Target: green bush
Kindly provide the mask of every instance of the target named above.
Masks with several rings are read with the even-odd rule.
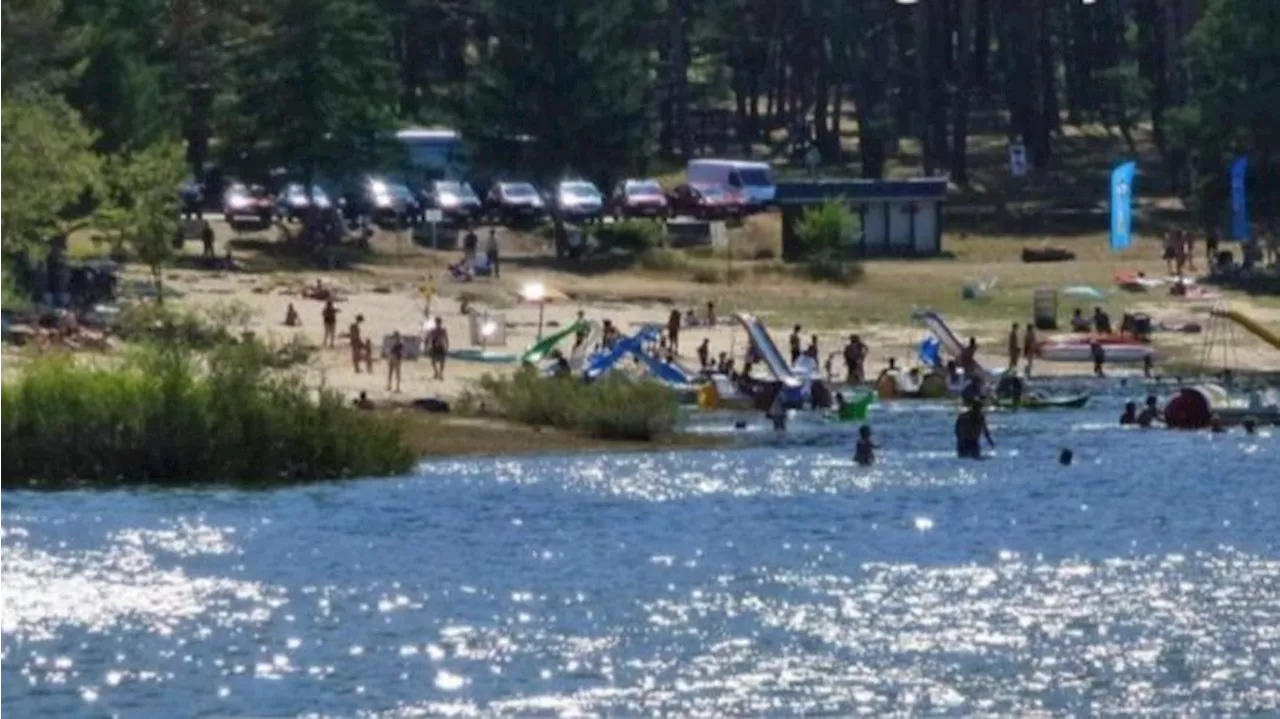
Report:
[[[597,241],[604,249],[615,249],[639,253],[662,246],[665,242],[665,226],[659,222],[640,220],[625,220],[607,224],[601,224],[593,230]]]
[[[636,254],[636,265],[643,269],[657,271],[674,271],[686,269],[689,265],[688,259],[679,251],[665,248],[652,248]]]
[[[795,230],[808,257],[836,257],[845,253],[849,247],[855,243],[860,230],[860,219],[839,199],[833,198],[825,201],[822,205],[805,210]]]
[[[805,275],[812,280],[845,285],[853,285],[864,277],[865,271],[862,265],[855,261],[846,260],[828,255],[814,257],[808,260],[805,265]]]
[[[519,372],[513,376],[500,378],[487,375],[480,380],[477,395],[469,398],[467,404],[494,412],[509,420],[536,426],[546,426],[569,430],[604,439],[648,441],[673,432],[679,415],[677,396],[668,388],[655,382],[614,375],[589,383],[573,378],[547,379],[530,372]]]
[[[34,485],[135,483],[270,482],[397,474],[411,469],[415,456],[403,443],[400,427],[385,419],[355,409],[336,393],[322,391],[317,398],[297,377],[269,373],[253,345],[221,345],[204,357],[183,348],[144,347],[109,365],[78,363],[68,356],[48,355],[29,362],[18,377],[4,383],[2,398],[3,486]]]

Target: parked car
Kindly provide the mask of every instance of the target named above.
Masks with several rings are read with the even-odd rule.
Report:
[[[522,221],[529,222],[542,219],[546,213],[544,200],[532,184],[525,182],[497,182],[491,188],[486,199],[486,210],[504,224],[512,224]]]
[[[194,178],[189,178],[180,185],[179,191],[182,215],[183,219],[200,219],[204,189],[200,182]]]
[[[694,184],[719,184],[743,195],[746,205],[751,209],[760,209],[775,204],[776,186],[771,167],[768,163],[734,160],[710,159],[691,160],[686,167],[688,182]]]
[[[333,203],[323,188],[317,185],[312,185],[310,196],[305,185],[298,183],[289,183],[283,187],[277,196],[277,214],[288,221],[298,221],[309,206],[314,201],[316,207],[323,210],[332,207]]]
[[[405,183],[388,177],[370,175],[359,178],[344,191],[341,200],[344,217],[353,224],[361,217],[367,217],[383,227],[398,227],[412,224],[421,213],[414,194]]]
[[[468,224],[478,219],[483,211],[482,202],[471,186],[465,181],[437,180],[429,183],[421,192],[421,206],[423,210],[436,209],[441,211],[443,222],[447,224]]]
[[[247,221],[259,223],[263,226],[270,225],[274,217],[274,198],[261,185],[249,185],[239,182],[232,182],[223,196],[223,212],[226,222],[233,226]]]
[[[686,183],[676,187],[669,198],[669,202],[673,215],[683,215],[705,220],[739,218],[747,213],[747,203],[742,194],[734,191],[724,185],[707,183]]]
[[[660,184],[652,179],[628,179],[618,184],[610,201],[611,209],[615,217],[622,218],[649,217],[666,217],[669,210],[667,199]]]
[[[554,191],[554,201],[561,216],[564,220],[589,222],[601,219],[604,208],[604,200],[600,191],[593,183],[579,180],[568,180],[559,182]]]

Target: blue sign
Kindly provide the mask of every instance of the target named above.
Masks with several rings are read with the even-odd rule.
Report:
[[[1232,211],[1231,224],[1231,238],[1237,240],[1247,240],[1249,236],[1246,199],[1246,180],[1248,160],[1247,156],[1240,156],[1235,159],[1231,166],[1231,207]]]
[[[1119,165],[1112,171],[1110,190],[1110,243],[1112,251],[1122,251],[1131,245],[1133,187],[1137,165],[1131,161]]]

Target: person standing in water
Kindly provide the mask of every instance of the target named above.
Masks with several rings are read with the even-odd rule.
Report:
[[[870,425],[864,424],[859,427],[859,436],[855,448],[854,459],[855,463],[861,466],[869,466],[875,463],[875,459],[874,450],[879,448],[879,445],[874,444],[872,437],[872,431]]]
[[[989,430],[982,407],[981,401],[974,401],[969,403],[968,408],[958,416],[955,425],[955,432],[957,444],[957,454],[958,458],[975,459],[982,459],[981,440],[984,436],[992,450],[995,446]]]
[[[1138,423],[1137,406],[1136,402],[1128,401],[1125,405],[1124,410],[1118,424],[1123,426],[1134,425]]]
[[[1158,399],[1153,395],[1148,395],[1143,409],[1137,414],[1136,423],[1141,427],[1146,428],[1150,428],[1155,421],[1164,421],[1164,416],[1158,406]]]
[[[771,420],[776,432],[782,432],[786,430],[787,420],[787,411],[785,406],[784,395],[785,390],[782,384],[778,383],[775,387],[775,392],[769,409],[765,415]]]

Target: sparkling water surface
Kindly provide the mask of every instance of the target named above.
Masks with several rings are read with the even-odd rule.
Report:
[[[883,448],[875,468],[857,468],[850,458],[852,426],[796,419],[786,437],[774,437],[755,416],[745,431],[724,416],[693,419],[693,431],[744,435],[750,447],[694,452],[427,462],[413,476],[257,491],[198,489],[3,493],[3,711],[14,717],[360,716],[674,716],[1236,714],[1280,710],[1280,436],[1123,430],[1115,426],[1119,400],[1103,398],[1093,410],[992,415],[998,451],[986,462],[953,459],[950,407],[902,403],[874,409],[871,419]],[[1062,446],[1075,450],[1074,466],[1056,464]]]

